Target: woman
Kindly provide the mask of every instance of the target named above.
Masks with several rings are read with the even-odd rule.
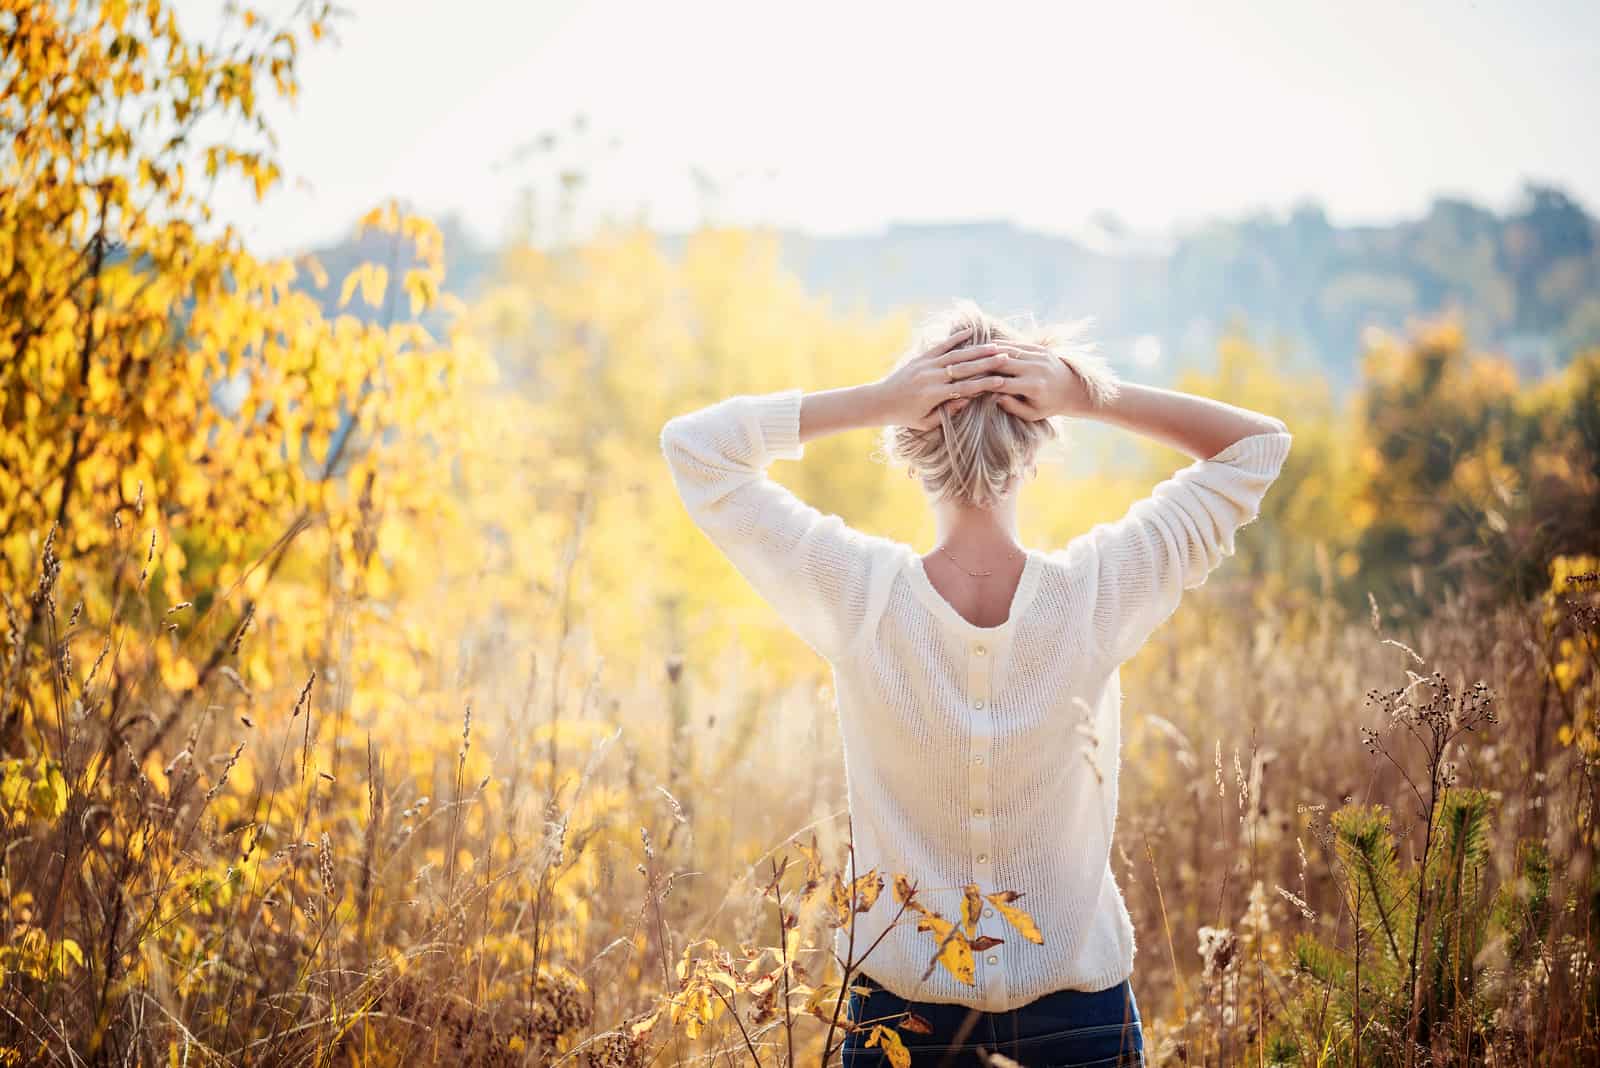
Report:
[[[835,952],[854,963],[849,1018],[893,1025],[915,1011],[933,1031],[900,1030],[916,1065],[981,1064],[995,1050],[1027,1065],[1144,1064],[1143,1041],[1131,985],[1134,932],[1109,860],[1117,798],[1121,703],[1119,667],[1234,548],[1234,532],[1252,520],[1288,453],[1292,437],[1280,419],[1202,397],[1118,381],[1076,334],[1011,326],[964,300],[931,320],[891,372],[874,382],[846,388],[736,396],[666,422],[660,440],[679,493],[695,522],[804,640],[833,665],[857,872],[905,873],[920,905],[961,923],[960,932],[975,944],[972,982],[930,962],[938,939],[887,895],[839,936]],[[1018,543],[1018,489],[1062,417],[1098,420],[1149,436],[1196,458],[1113,522],[1101,523],[1057,548],[1029,549]],[[765,475],[773,458],[801,459],[806,441],[858,427],[884,427],[888,452],[919,478],[937,522],[934,548],[926,554],[819,512]],[[879,1063],[884,1048],[864,1046],[869,1028],[850,1034],[843,1049],[846,1068]],[[1013,901],[1037,922],[1037,934],[1009,924],[1003,907]]]

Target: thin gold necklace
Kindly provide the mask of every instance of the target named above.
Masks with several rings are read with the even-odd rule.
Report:
[[[941,546],[939,551],[943,552],[949,558],[960,568],[972,577],[983,577],[991,575],[994,573],[993,569],[978,571],[972,571],[966,568],[950,554],[947,548]],[[1013,559],[1022,557],[1023,553],[1019,551],[1015,551],[1010,554]]]

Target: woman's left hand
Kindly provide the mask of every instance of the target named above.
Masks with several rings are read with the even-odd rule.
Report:
[[[940,407],[946,405],[951,413],[964,408],[975,394],[1004,388],[1009,380],[1009,343],[998,343],[959,347],[972,334],[970,327],[934,345],[897,368],[874,385],[883,406],[883,422],[927,431],[940,423]]]

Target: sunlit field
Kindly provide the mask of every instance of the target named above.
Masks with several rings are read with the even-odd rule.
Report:
[[[788,631],[685,515],[658,449],[665,419],[735,393],[847,385],[888,370],[914,314],[846,312],[806,290],[763,230],[706,223],[669,255],[643,225],[616,225],[572,243],[509,242],[472,299],[453,296],[439,226],[393,201],[376,202],[350,238],[359,263],[262,257],[208,207],[215,182],[272,196],[283,175],[259,101],[297,93],[297,57],[325,37],[337,13],[312,3],[285,21],[238,15],[220,47],[150,3],[5,4],[0,202],[0,756],[0,1065],[837,1065],[850,983],[872,951],[848,938],[853,916],[886,909],[926,937],[929,967],[972,974],[969,917],[939,914],[908,873],[855,868],[829,667]],[[1234,556],[1126,664],[1116,871],[1138,934],[1134,981],[1152,1065],[1585,1065],[1600,1062],[1600,878],[1595,867],[1600,701],[1600,347],[1535,378],[1474,337],[1470,311],[1362,334],[1354,388],[1341,391],[1240,327],[1177,386],[1282,416],[1296,448]],[[1188,459],[1074,424],[1023,501],[1024,541],[1048,549],[1123,511]],[[917,486],[875,462],[868,432],[818,442],[772,475],[854,525],[925,547],[932,529]],[[1025,894],[1000,894],[1006,938],[1042,940]],[[868,1025],[899,1068],[916,1021]]]

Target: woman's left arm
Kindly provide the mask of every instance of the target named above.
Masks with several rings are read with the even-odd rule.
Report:
[[[870,424],[876,410],[870,389],[856,388],[809,395],[797,389],[768,394],[735,396],[666,421],[659,440],[680,497],[692,519],[781,617],[811,648],[832,661],[850,646],[865,614],[872,553],[879,540],[852,528],[836,515],[824,514],[766,475],[772,459],[803,459],[804,441],[824,434]]]
[[[692,519],[801,638],[824,657],[835,660],[850,649],[865,617],[873,559],[896,543],[852,528],[838,516],[821,512],[766,475],[772,459],[802,459],[806,441],[844,430],[893,424],[928,426],[936,422],[940,405],[962,406],[976,393],[1001,387],[1007,379],[995,373],[999,344],[958,348],[965,335],[955,335],[871,384],[810,392],[794,389],[765,394],[741,394],[666,421],[659,442],[680,496]]]

